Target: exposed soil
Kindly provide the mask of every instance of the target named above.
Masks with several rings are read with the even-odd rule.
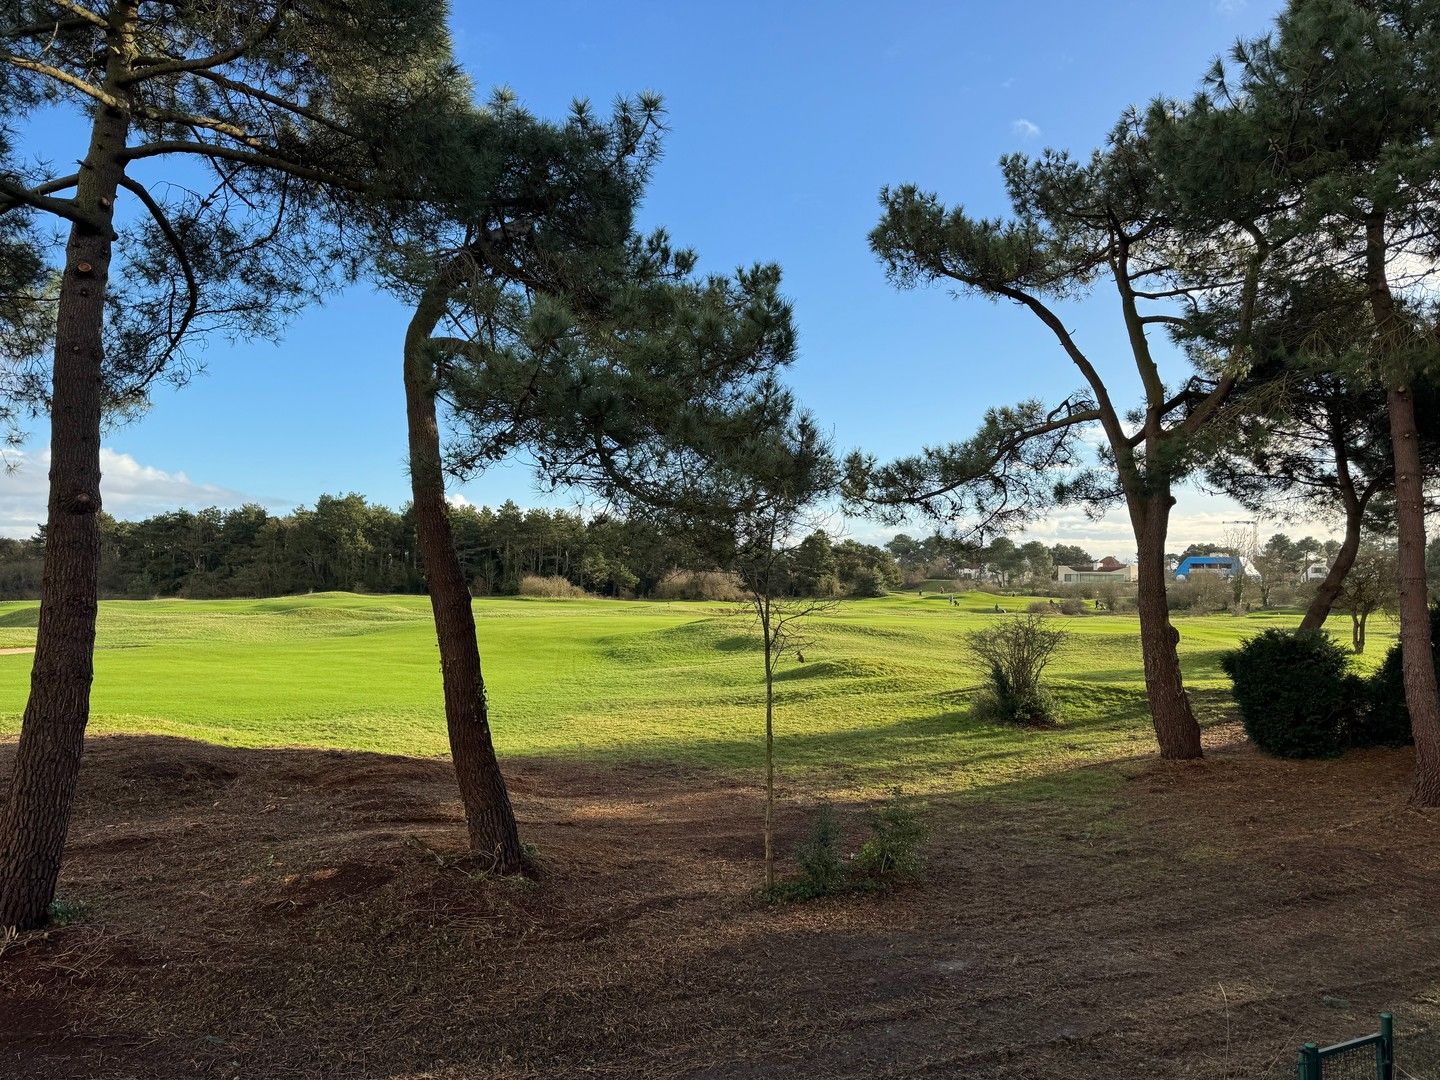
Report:
[[[10,647],[0,648],[0,655],[34,654],[36,648],[32,647]]]
[[[1386,750],[1302,765],[1260,758],[1221,729],[1205,763],[1181,767],[1143,759],[1101,767],[1117,784],[1098,799],[1049,801],[1027,786],[932,805],[931,870],[927,882],[892,893],[765,908],[751,897],[759,871],[758,790],[728,777],[661,765],[595,769],[559,762],[516,762],[509,771],[519,813],[543,873],[538,883],[488,881],[457,860],[464,833],[446,764],[355,753],[233,750],[160,737],[92,740],[61,895],[82,908],[71,924],[0,945],[0,1076],[169,1077],[895,1076],[1252,1078],[1287,1075],[1299,1042],[1336,1040],[1372,1030],[1382,1008],[1397,1013],[1403,1077],[1440,1077],[1440,814],[1406,808],[1410,754]],[[797,799],[782,816],[787,846],[804,829],[806,802]],[[860,807],[839,808],[858,829]]]

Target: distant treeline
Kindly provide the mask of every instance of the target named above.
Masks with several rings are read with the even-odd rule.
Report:
[[[320,497],[314,505],[280,517],[255,504],[233,509],[177,510],[139,521],[121,521],[102,514],[102,596],[133,598],[172,596],[199,598],[256,597],[334,590],[386,593],[423,593],[424,585],[411,516],[352,495]],[[721,569],[685,542],[652,523],[599,515],[588,518],[567,510],[522,509],[509,500],[499,508],[457,506],[451,512],[456,544],[476,594],[517,594],[525,578],[561,578],[588,592],[611,597],[688,594],[676,579],[691,572]],[[851,541],[832,542],[824,533],[815,533],[795,551],[790,581],[797,594],[873,595],[899,583],[899,571],[891,554],[883,549]],[[28,540],[0,538],[0,599],[38,597],[43,564],[44,528]]]

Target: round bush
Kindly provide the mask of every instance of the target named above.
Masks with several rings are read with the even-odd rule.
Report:
[[[1402,645],[1398,642],[1391,647],[1379,669],[1372,676],[1368,685],[1368,710],[1366,715],[1357,725],[1354,742],[1361,746],[1403,746],[1414,742],[1404,688]],[[1432,656],[1437,642],[1440,638],[1440,607],[1434,607],[1430,613]],[[1440,676],[1440,663],[1436,673]]]
[[[1248,737],[1261,749],[1277,756],[1298,758],[1335,756],[1346,748],[1359,715],[1365,684],[1348,670],[1349,653],[1322,632],[1270,629],[1250,639],[1222,658],[1222,668],[1232,681],[1234,695]]]

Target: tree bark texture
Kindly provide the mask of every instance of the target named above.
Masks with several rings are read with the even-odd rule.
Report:
[[[81,763],[92,679],[99,576],[100,447],[103,395],[103,335],[107,282],[113,246],[112,211],[124,168],[122,156],[131,123],[127,111],[99,105],[93,117],[88,151],[80,170],[74,204],[91,220],[71,224],[58,300],[50,425],[49,495],[39,618],[30,690],[0,822],[0,926],[28,930],[45,924],[53,901]],[[112,59],[108,76],[114,84],[118,62]]]
[[[1167,491],[1131,498],[1130,507],[1138,549],[1138,612],[1146,689],[1161,756],[1170,759],[1192,759],[1202,757],[1200,730],[1183,685],[1178,649],[1179,633],[1170,622],[1167,597],[1165,550],[1172,499]]]
[[[445,288],[432,287],[417,307],[406,335],[404,372],[413,514],[439,645],[449,743],[467,823],[471,851],[487,859],[496,873],[515,873],[524,869],[524,856],[507,788],[494,751],[471,596],[455,545],[445,495],[435,397],[435,363],[429,337],[444,312]]]

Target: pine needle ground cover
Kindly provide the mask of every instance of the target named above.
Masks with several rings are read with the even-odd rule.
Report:
[[[777,759],[794,783],[839,794],[871,795],[898,783],[913,791],[957,791],[1059,772],[1086,760],[1152,752],[1153,738],[1145,709],[1137,621],[1125,616],[1056,617],[1072,635],[1046,674],[1065,715],[1059,730],[1035,732],[977,723],[968,714],[983,675],[966,654],[964,634],[998,620],[995,596],[977,592],[950,599],[909,593],[843,604],[814,623],[817,641],[801,662],[787,659],[779,679]],[[101,606],[91,733],[171,734],[238,748],[309,747],[426,756],[446,753],[436,648],[426,597],[319,595],[240,601],[110,601]],[[722,604],[516,599],[477,599],[475,606],[499,751],[506,758],[557,757],[615,763],[660,762],[745,771],[759,766],[763,692],[758,644],[747,616]],[[1177,619],[1187,683],[1203,720],[1225,716],[1230,702],[1218,658],[1248,634],[1297,621],[1293,613]],[[16,733],[25,700],[31,656],[0,654],[0,736]],[[0,650],[33,644],[36,607],[27,603],[0,604]],[[1381,624],[1368,659],[1383,656],[1394,628]],[[1030,598],[1001,598],[1000,604],[1022,609]]]

